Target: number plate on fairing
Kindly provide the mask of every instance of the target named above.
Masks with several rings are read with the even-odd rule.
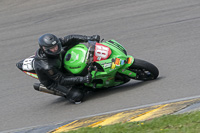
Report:
[[[111,54],[111,49],[109,47],[99,43],[96,43],[95,48],[94,54],[93,61],[97,61],[106,60],[108,57],[109,59],[109,57]]]

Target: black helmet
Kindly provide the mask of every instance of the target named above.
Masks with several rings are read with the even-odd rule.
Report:
[[[53,56],[56,56],[61,53],[62,49],[62,46],[60,41],[55,35],[51,34],[45,34],[41,36],[38,40],[39,45],[42,50],[43,50],[45,54]]]

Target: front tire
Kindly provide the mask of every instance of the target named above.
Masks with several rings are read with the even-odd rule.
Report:
[[[133,79],[146,81],[148,80],[152,80],[157,78],[159,74],[159,72],[158,68],[154,65],[146,61],[138,59],[134,59],[134,60],[133,64],[129,67],[129,71],[130,70],[136,73],[136,77]]]

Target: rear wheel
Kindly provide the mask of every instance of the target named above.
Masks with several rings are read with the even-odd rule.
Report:
[[[133,64],[129,67],[129,71],[130,70],[136,73],[136,77],[133,79],[140,80],[144,80],[144,81],[156,79],[158,77],[159,73],[158,68],[154,65],[146,61],[138,59],[134,59],[134,60]]]

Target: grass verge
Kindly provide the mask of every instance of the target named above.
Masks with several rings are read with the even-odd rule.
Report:
[[[100,126],[92,128],[90,127],[81,128],[77,130],[67,132],[67,133],[200,133],[200,111],[197,111],[193,112],[175,115],[165,115],[161,117],[146,121],[142,122],[134,122],[130,123],[128,122],[124,123],[120,123],[112,125],[104,126]],[[62,132],[62,133],[66,133],[66,132]]]

